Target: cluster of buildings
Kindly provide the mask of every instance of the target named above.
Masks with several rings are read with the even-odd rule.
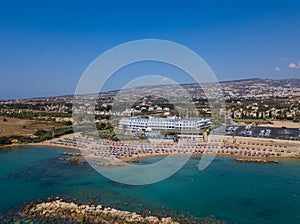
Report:
[[[257,79],[247,79],[249,80],[244,80],[230,81],[221,83],[222,88],[224,95],[226,99],[257,99],[278,98],[286,97],[291,98],[299,98],[300,92],[299,79],[287,79],[279,80]]]
[[[133,88],[120,91],[113,91],[104,93],[81,96],[81,102],[76,108],[72,108],[73,96],[50,97],[36,98],[17,100],[0,100],[0,114],[6,116],[11,116],[22,117],[21,114],[34,113],[40,115],[34,119],[49,117],[56,117],[55,112],[66,116],[62,117],[71,117],[71,112],[83,114],[98,115],[105,115],[100,117],[117,116],[121,117],[142,115],[163,117],[178,115],[177,111],[182,111],[186,108],[183,102],[178,102],[178,96],[184,96],[188,95],[196,105],[200,115],[209,117],[211,113],[209,104],[206,100],[206,95],[201,87],[205,88],[205,93],[211,95],[217,90],[205,84],[201,85],[196,83],[192,84],[184,84],[179,87],[170,85]],[[232,118],[241,119],[251,119],[262,118],[283,119],[300,120],[300,79],[271,80],[261,79],[250,79],[246,80],[229,81],[220,83],[226,103],[227,111]],[[125,104],[128,106],[121,111],[112,105]],[[90,104],[91,100],[96,101],[96,107]],[[194,116],[187,113],[179,116]],[[161,98],[162,90],[166,99]],[[141,99],[141,93],[145,93],[145,97]],[[149,124],[152,129],[152,119]],[[173,121],[175,129],[177,123]],[[29,116],[22,116],[25,118]]]
[[[284,104],[275,101],[271,104],[265,103],[255,103],[239,101],[235,103],[228,104],[229,109],[229,113],[232,118],[239,119],[263,119],[267,118],[276,119],[280,119],[299,120],[300,116],[300,101],[298,103],[293,100],[285,100]]]

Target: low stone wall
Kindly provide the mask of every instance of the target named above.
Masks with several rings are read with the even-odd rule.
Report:
[[[75,221],[81,223],[95,223],[112,224],[110,223],[119,224],[180,224],[177,222],[173,221],[173,219],[169,217],[160,219],[154,216],[150,216],[144,217],[134,212],[123,211],[115,209],[108,207],[104,208],[100,205],[79,205],[72,202],[65,202],[61,199],[57,198],[55,200],[51,201],[28,205],[20,214],[23,216],[30,218],[41,217],[47,218],[52,217],[58,217],[62,219],[70,220]]]

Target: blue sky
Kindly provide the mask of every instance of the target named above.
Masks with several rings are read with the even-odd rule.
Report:
[[[274,1],[199,1],[128,0],[92,1],[12,1],[0,1],[0,99],[19,98],[68,94],[74,93],[77,83],[86,67],[98,56],[107,50],[124,42],[147,38],[155,38],[173,41],[186,46],[198,53],[211,67],[219,80],[227,80],[257,77],[276,79],[283,78],[300,77],[300,1],[294,0]],[[105,90],[120,88],[128,81],[128,77],[121,76],[110,81]],[[181,78],[180,83],[189,82],[189,79]]]

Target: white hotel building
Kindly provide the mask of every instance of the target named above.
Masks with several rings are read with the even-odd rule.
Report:
[[[127,117],[120,119],[119,123],[119,127],[127,130],[136,131],[143,131],[168,130],[176,132],[198,132],[202,129],[209,127],[212,125],[211,119],[207,118],[192,118],[180,119],[175,117],[171,118],[163,118],[151,117],[147,118],[142,116],[137,116],[133,117]]]

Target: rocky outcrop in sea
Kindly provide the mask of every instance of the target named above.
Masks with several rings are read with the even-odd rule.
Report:
[[[53,217],[80,223],[93,223],[112,224],[110,223],[119,224],[180,224],[169,217],[160,219],[154,216],[148,216],[144,217],[134,212],[124,211],[108,207],[103,207],[100,205],[79,205],[72,202],[66,202],[61,199],[57,198],[51,201],[28,204],[20,213],[21,217],[26,217],[30,219],[39,217],[44,218],[49,218]]]

